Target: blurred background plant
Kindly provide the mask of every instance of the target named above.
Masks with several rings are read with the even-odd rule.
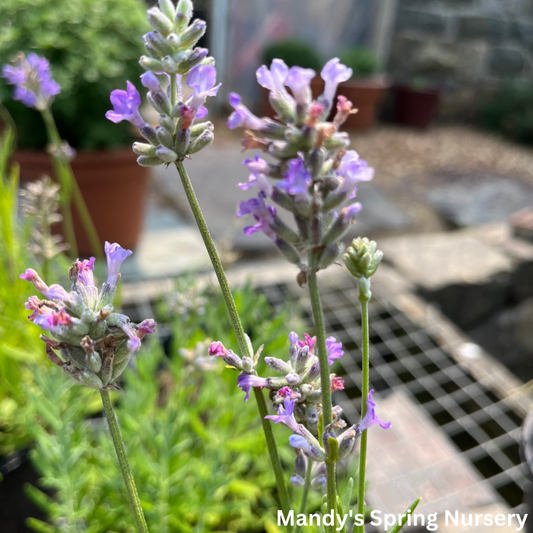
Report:
[[[481,121],[486,128],[499,133],[511,140],[526,144],[533,145],[533,85],[519,80],[512,80],[505,83],[490,99],[486,99],[481,110]]]
[[[375,54],[369,49],[362,47],[357,47],[347,50],[346,50],[339,55],[340,62],[353,70],[353,77],[360,77],[369,76],[377,72],[379,68],[379,62]]]
[[[296,40],[285,40],[270,44],[264,48],[262,55],[262,60],[266,65],[270,65],[275,58],[282,59],[289,67],[296,66],[313,69],[318,73],[323,66],[323,62],[315,48],[311,45],[305,42]]]
[[[54,113],[59,130],[70,145],[77,149],[110,148],[127,144],[132,139],[128,125],[110,129],[103,118],[109,106],[109,95],[112,89],[125,86],[127,78],[136,81],[141,72],[138,59],[144,49],[138,37],[146,30],[145,4],[140,0],[124,0],[117,2],[105,0],[6,0],[0,4],[0,64],[6,64],[19,52],[35,52],[46,57],[50,61],[54,77],[61,86],[61,92],[54,104]],[[0,84],[0,98],[13,116],[19,132],[19,144],[21,148],[43,149],[47,142],[46,132],[38,113],[11,99],[12,89],[1,79]]]

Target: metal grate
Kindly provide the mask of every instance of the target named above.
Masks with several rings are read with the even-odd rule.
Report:
[[[511,508],[515,509],[522,504],[528,483],[519,452],[519,446],[523,416],[509,401],[503,400],[476,379],[471,372],[455,360],[451,347],[415,322],[386,296],[374,290],[374,296],[369,306],[371,355],[370,372],[371,387],[384,396],[389,391],[403,391],[425,409],[459,450],[491,485]],[[359,386],[361,381],[360,318],[358,307],[356,282],[350,277],[342,275],[321,277],[321,292],[327,331],[343,343],[346,354],[340,361],[344,369],[345,390],[337,393],[336,399],[342,406],[348,420],[358,421],[361,392]],[[276,309],[290,301],[294,309],[311,327],[312,321],[309,301],[306,291],[300,289],[293,281],[274,282],[271,276],[263,276],[263,282],[258,285]],[[122,310],[135,320],[154,315],[152,302],[156,300],[155,294],[168,291],[173,284],[165,283],[151,291],[145,291],[141,283],[139,289],[129,290]],[[242,282],[251,272],[247,271],[237,276]]]
[[[385,298],[378,295],[370,301],[369,310],[371,354],[370,371],[371,386],[382,394],[392,391],[404,391],[417,403],[423,407],[457,447],[512,509],[521,505],[528,482],[522,465],[519,451],[521,415],[508,404],[482,385],[447,352],[446,348]],[[346,354],[340,361],[345,371],[345,390],[337,397],[348,419],[357,420],[361,394],[359,387],[361,382],[360,319],[357,300],[357,289],[354,281],[342,276],[339,284],[331,277],[321,282],[321,292],[327,331],[343,343]],[[303,292],[288,284],[278,284],[261,288],[276,308],[288,299],[298,306],[303,316],[311,325],[310,304]]]

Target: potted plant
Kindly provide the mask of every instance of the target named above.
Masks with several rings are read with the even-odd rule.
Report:
[[[142,71],[137,62],[142,49],[136,36],[146,30],[145,7],[141,0],[101,0],[94,2],[79,0],[8,0],[0,4],[0,64],[8,64],[18,52],[35,52],[49,60],[54,78],[61,87],[61,93],[54,98],[53,111],[60,134],[77,152],[72,168],[99,235],[131,247],[135,245],[141,230],[148,171],[136,164],[136,157],[131,150],[132,133],[126,123],[111,128],[104,114],[110,108],[109,93],[116,87],[126,88],[126,79],[136,83]],[[46,130],[39,113],[12,99],[12,88],[0,78],[0,99],[13,117],[18,129],[18,149],[14,157],[20,163],[22,180],[34,180],[45,174],[53,175],[50,159],[45,150],[47,142]],[[84,232],[77,211],[73,210],[77,244],[81,253],[90,252],[89,241]]]
[[[440,104],[440,89],[424,78],[420,77],[416,77],[408,84],[400,84],[395,87],[395,121],[399,124],[421,129],[425,129],[429,127],[436,115]]]
[[[338,93],[344,96],[353,103],[358,112],[350,116],[344,126],[348,129],[366,129],[374,125],[380,108],[390,84],[384,75],[378,75],[379,63],[374,54],[366,48],[359,47],[344,51],[340,56],[340,62],[353,70],[352,78],[338,86]]]
[[[311,82],[311,90],[315,99],[323,92],[324,86],[324,82],[318,74],[320,73],[322,62],[317,52],[313,46],[305,42],[294,40],[286,40],[269,44],[263,51],[262,56],[263,63],[270,67],[273,59],[281,59],[286,63],[288,67],[298,66],[302,68],[314,69],[317,75]],[[269,101],[269,91],[263,87],[261,90],[261,110],[263,115],[274,119],[276,114],[271,107]]]

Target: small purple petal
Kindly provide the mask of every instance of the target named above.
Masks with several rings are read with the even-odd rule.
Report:
[[[372,390],[369,392],[367,404],[368,410],[365,416],[361,422],[358,429],[362,432],[368,429],[374,425],[379,424],[381,428],[386,429],[391,427],[391,422],[385,422],[378,418],[375,412],[376,405],[372,397],[374,390]]]
[[[111,244],[106,241],[105,244],[105,253],[107,257],[108,273],[108,277],[107,284],[116,285],[120,274],[120,267],[123,261],[133,253],[129,250],[124,249],[116,243]]]

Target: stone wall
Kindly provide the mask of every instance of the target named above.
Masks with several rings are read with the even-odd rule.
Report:
[[[398,0],[396,23],[389,58],[388,71],[399,81],[408,82],[419,77],[442,85],[444,89],[443,115],[455,115],[469,112],[482,93],[492,90],[503,80],[510,78],[520,78],[533,81],[533,0]]]

